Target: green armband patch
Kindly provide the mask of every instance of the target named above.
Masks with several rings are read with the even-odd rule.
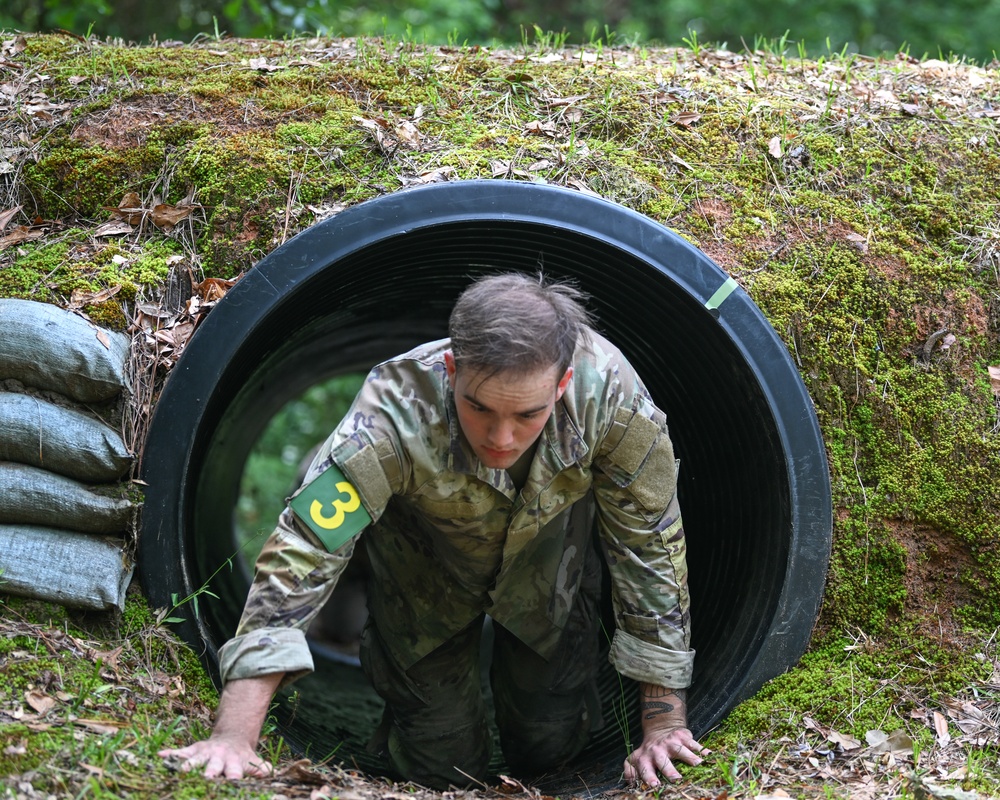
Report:
[[[362,504],[358,492],[336,465],[331,465],[298,493],[288,504],[298,518],[313,531],[330,552],[337,550],[372,522],[372,518]]]

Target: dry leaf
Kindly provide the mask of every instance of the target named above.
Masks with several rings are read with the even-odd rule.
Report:
[[[158,227],[162,229],[171,229],[190,215],[194,208],[190,206],[183,207],[179,206],[174,206],[160,203],[153,207],[151,214],[151,221]]]
[[[863,253],[868,253],[868,241],[866,237],[856,233],[851,233],[846,235],[846,240],[858,248]]]
[[[671,162],[683,167],[692,172],[694,168],[690,164],[680,157],[675,154],[676,153],[670,152],[670,158]]]
[[[194,285],[194,289],[205,302],[212,302],[222,299],[230,288],[235,285],[238,279],[227,280],[216,278],[207,278],[201,282]]]
[[[550,121],[543,122],[535,120],[525,124],[524,131],[529,134],[552,137],[558,136],[558,128],[554,122]]]
[[[21,243],[27,241],[32,241],[40,238],[44,235],[42,230],[32,230],[26,226],[19,226],[11,231],[12,232],[0,238],[0,251],[9,246]]]
[[[127,727],[127,723],[113,720],[75,719],[74,724],[96,733],[107,735],[117,734],[122,729]]]
[[[988,371],[993,392],[998,397],[1000,397],[1000,366],[989,366]]]
[[[299,759],[285,766],[277,773],[276,777],[287,779],[297,783],[306,783],[323,786],[327,784],[327,777],[310,768],[313,763],[306,759]]]
[[[696,112],[681,112],[670,117],[669,121],[674,124],[684,127],[690,127],[700,120],[702,115]]]
[[[395,134],[399,141],[412,149],[419,149],[421,140],[421,135],[415,124],[409,121],[404,120],[395,127]]]
[[[913,749],[912,739],[900,728],[889,734],[879,730],[871,730],[866,733],[866,738],[873,752],[890,754],[896,756],[912,755]]]
[[[861,742],[848,735],[842,734],[836,731],[831,730],[827,737],[828,741],[838,745],[845,751],[849,751],[860,748],[862,746]]]
[[[267,59],[263,57],[249,59],[249,65],[252,69],[260,71],[269,72],[277,71],[286,68],[280,65],[269,64]]]
[[[27,704],[36,712],[40,715],[44,715],[56,706],[56,700],[53,698],[37,690],[26,691],[24,696]]]
[[[95,238],[127,234],[133,232],[133,228],[128,222],[118,219],[106,222],[101,225],[94,231],[93,235]]]
[[[405,186],[422,185],[432,183],[446,182],[454,176],[456,170],[452,167],[442,167],[423,173],[416,177],[400,176],[400,182]]]
[[[120,284],[113,287],[106,288],[96,292],[89,292],[79,289],[75,289],[72,293],[67,308],[73,310],[82,308],[85,306],[104,302],[115,296],[121,289]]]
[[[127,222],[131,225],[137,225],[141,223],[148,210],[142,207],[142,201],[136,192],[128,192],[124,196],[117,207],[103,207],[108,211],[112,213],[113,218],[123,220]]]
[[[951,742],[951,737],[948,728],[948,723],[944,716],[939,711],[933,711],[933,723],[937,738],[937,742],[940,747],[945,747]]]
[[[768,151],[771,156],[777,159],[781,159],[783,152],[780,136],[775,136],[770,139],[768,146]]]
[[[590,188],[583,180],[571,177],[566,179],[566,185],[579,191],[582,193],[595,197],[601,197],[601,195]]]
[[[16,215],[21,211],[22,206],[17,206],[0,213],[0,232],[2,232]]]

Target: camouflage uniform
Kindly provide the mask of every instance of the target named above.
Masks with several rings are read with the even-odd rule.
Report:
[[[432,342],[375,367],[342,423],[326,441],[311,465],[304,486],[334,463],[354,486],[373,522],[364,535],[371,563],[369,606],[376,631],[367,633],[362,645],[370,674],[373,660],[391,664],[404,683],[433,651],[443,652],[460,637],[476,636],[484,613],[544,663],[563,657],[557,652],[563,630],[574,625],[573,613],[591,550],[591,526],[570,524],[572,506],[588,500],[595,510],[601,550],[609,569],[616,628],[608,657],[623,676],[675,689],[689,686],[692,667],[685,545],[676,491],[676,463],[663,415],[619,350],[594,333],[576,350],[573,379],[543,429],[525,486],[519,493],[506,471],[487,468],[478,461],[461,434],[443,357],[450,341]],[[354,539],[331,553],[287,508],[262,552],[237,635],[220,651],[223,681],[283,671],[289,681],[313,668],[304,630],[329,596],[353,551]]]

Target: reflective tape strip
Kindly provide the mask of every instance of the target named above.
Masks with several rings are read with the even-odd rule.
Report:
[[[719,288],[705,304],[705,307],[710,310],[718,309],[722,304],[732,293],[736,289],[738,285],[734,278],[729,277]]]

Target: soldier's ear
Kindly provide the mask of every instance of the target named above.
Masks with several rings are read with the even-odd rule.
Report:
[[[563,395],[568,387],[573,374],[573,368],[570,366],[558,383],[557,388],[556,400],[558,401]]]
[[[444,358],[446,369],[451,387],[454,390],[456,382],[456,374],[457,372],[455,360],[452,352],[450,350],[444,352]]]

